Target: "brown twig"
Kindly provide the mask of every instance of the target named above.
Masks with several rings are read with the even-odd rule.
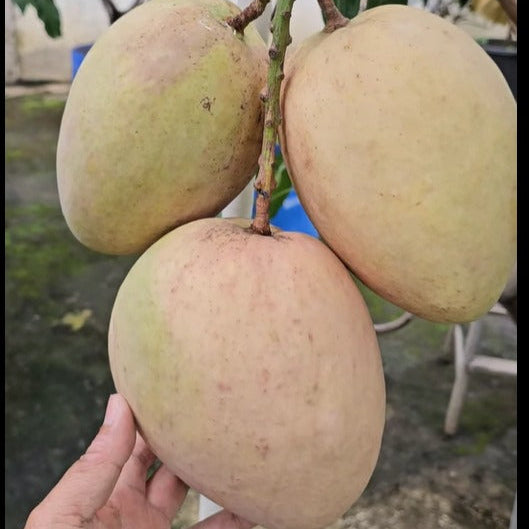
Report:
[[[325,26],[323,31],[328,32],[332,32],[337,29],[348,25],[349,19],[340,13],[333,0],[318,0],[319,5],[323,15],[325,22]]]
[[[237,15],[229,18],[226,22],[238,32],[243,33],[246,26],[251,22],[260,16],[264,11],[266,7],[270,0],[253,0],[248,6]]]

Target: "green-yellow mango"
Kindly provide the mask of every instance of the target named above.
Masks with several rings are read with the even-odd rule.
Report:
[[[345,28],[310,38],[287,63],[282,100],[281,148],[292,180],[304,208],[324,240],[365,284],[389,301],[425,319],[443,322],[473,321],[487,312],[499,297],[513,267],[516,255],[517,179],[517,126],[516,103],[503,75],[491,58],[467,33],[445,19],[419,9],[400,5],[387,5],[369,9],[351,20]]]
[[[360,495],[371,476],[379,454],[385,418],[385,387],[380,353],[372,320],[362,297],[344,264],[319,240],[297,232],[277,232],[272,236],[256,235],[238,221],[217,218],[198,220],[172,230],[146,250],[130,270],[117,294],[109,326],[109,359],[115,387],[129,401],[141,432],[161,461],[193,488],[230,511],[269,529],[320,529],[341,517]]]
[[[173,227],[194,219],[215,215],[239,194],[255,173],[262,140],[262,109],[259,94],[266,83],[267,54],[266,45],[253,26],[247,27],[242,38],[224,21],[241,10],[227,0],[150,0],[118,19],[93,45],[74,78],[63,115],[57,149],[57,172],[59,196],[65,218],[73,234],[85,245],[101,253],[126,254],[140,252]]]

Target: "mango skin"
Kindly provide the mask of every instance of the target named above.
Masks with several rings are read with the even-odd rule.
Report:
[[[177,228],[156,242],[135,263],[119,289],[112,312],[109,330],[109,359],[116,388],[129,402],[141,431],[160,460],[190,486],[231,511],[268,529],[318,529],[336,520],[354,503],[368,482],[378,457],[385,419],[385,388],[379,348],[371,319],[357,287],[339,259],[321,241],[300,233],[280,232],[270,237],[253,234],[233,220],[201,219]]]
[[[279,137],[286,164],[300,200],[321,236],[362,281],[385,299],[427,320],[442,322],[467,322],[483,316],[498,299],[515,263],[517,226],[517,130],[516,103],[507,84],[494,62],[470,36],[443,18],[408,6],[388,5],[367,10],[330,35],[319,34],[308,40],[287,64],[281,107],[283,118]]]
[[[224,21],[241,10],[226,0],[152,0],[129,12],[112,25],[96,42],[87,55],[72,84],[62,119],[57,149],[57,174],[60,203],[68,226],[79,241],[93,250],[109,254],[131,254],[140,252],[173,227],[197,218],[216,215],[241,192],[256,171],[262,136],[262,104],[258,95],[266,83],[267,49],[262,39],[252,25],[246,29],[244,38],[238,37]]]

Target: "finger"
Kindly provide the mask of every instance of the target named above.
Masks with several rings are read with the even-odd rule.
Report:
[[[141,436],[137,432],[135,445],[131,456],[124,466],[112,495],[120,494],[124,488],[132,488],[139,491],[143,495],[145,492],[145,484],[148,470],[155,461],[156,457]]]
[[[258,524],[256,524],[248,521],[226,510],[223,510],[192,526],[190,529],[250,529]]]
[[[172,520],[185,499],[188,491],[188,486],[163,465],[156,472],[148,482],[146,496],[149,503],[158,510],[163,513],[168,520]]]
[[[79,517],[84,520],[90,520],[98,510],[106,503],[112,492],[123,467],[130,456],[135,442],[135,426],[132,413],[125,399],[120,394],[112,394],[109,399],[103,425],[83,456],[69,468],[62,478],[43,501],[40,507],[40,514],[49,513],[55,518],[66,517]]]

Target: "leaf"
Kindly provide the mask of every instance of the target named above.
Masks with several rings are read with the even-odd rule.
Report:
[[[350,19],[357,15],[359,8],[360,0],[335,0],[335,3],[340,12],[346,17]]]
[[[269,210],[270,218],[273,218],[277,213],[281,207],[283,202],[291,191],[292,185],[290,178],[281,154],[282,153],[278,152],[275,159],[275,168],[276,187],[272,193]]]
[[[367,9],[368,9],[383,5],[394,4],[407,5],[408,1],[406,0],[368,0],[367,5]]]
[[[367,9],[370,9],[374,7],[380,6],[384,6],[388,4],[399,4],[404,6],[408,4],[408,0],[367,0]]]
[[[74,332],[76,332],[83,328],[88,319],[92,316],[92,311],[89,309],[85,309],[77,312],[69,312],[65,314],[57,324],[65,326],[70,328]]]
[[[335,4],[343,15],[350,19],[355,17],[358,13],[360,5],[360,0],[335,0]],[[368,0],[367,2],[366,9],[388,4],[396,4],[407,5],[407,0]]]
[[[23,14],[27,6],[32,5],[36,10],[38,17],[43,23],[48,36],[55,38],[61,36],[61,21],[59,12],[53,0],[12,0],[20,9]]]
[[[12,0],[14,4],[18,6],[20,9],[22,13],[24,13],[27,6],[28,5],[30,4],[30,0]]]

